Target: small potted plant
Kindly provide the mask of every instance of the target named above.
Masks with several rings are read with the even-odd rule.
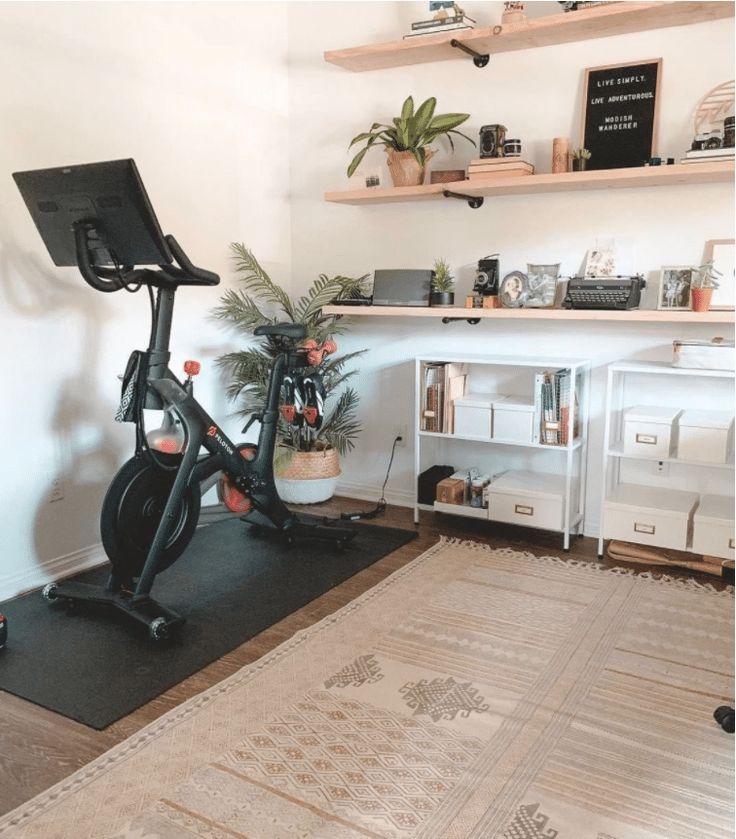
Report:
[[[691,287],[691,306],[693,311],[700,312],[705,312],[709,310],[714,289],[719,288],[720,284],[716,278],[723,274],[714,267],[714,260],[711,259],[693,271]]]
[[[454,304],[454,277],[446,260],[439,258],[435,260],[431,287],[430,302],[432,306],[447,307],[452,307]]]
[[[423,102],[415,111],[413,98],[409,96],[403,104],[400,116],[393,119],[391,125],[374,122],[369,131],[357,135],[351,142],[348,148],[360,142],[365,142],[364,146],[354,157],[347,170],[348,178],[354,173],[368,150],[375,145],[384,145],[388,158],[388,165],[394,186],[417,186],[424,182],[426,164],[435,151],[429,147],[433,141],[441,137],[446,138],[454,152],[453,134],[460,136],[475,145],[474,141],[455,129],[469,118],[469,114],[455,113],[435,115],[436,99],[432,97]]]
[[[591,157],[591,151],[581,147],[572,151],[571,155],[572,159],[572,171],[584,171],[587,167],[587,162]]]

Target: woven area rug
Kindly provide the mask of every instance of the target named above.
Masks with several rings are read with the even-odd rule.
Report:
[[[724,839],[733,835],[733,739],[714,724],[711,711],[733,695],[733,597],[696,584],[607,571],[595,566],[446,540],[340,611],[288,641],[266,657],[176,709],[47,792],[0,820],[0,837],[183,839],[190,837],[266,839],[379,839]]]

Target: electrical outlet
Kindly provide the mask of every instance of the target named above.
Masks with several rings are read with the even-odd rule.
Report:
[[[50,504],[64,500],[64,484],[62,478],[58,476],[51,478],[51,485],[49,491],[48,500]]]
[[[397,447],[405,447],[408,442],[408,424],[398,424],[394,426],[393,435],[393,441],[398,437],[402,438],[397,443]]]
[[[669,475],[669,463],[662,461],[656,461],[653,465],[653,471],[655,475],[664,476]]]

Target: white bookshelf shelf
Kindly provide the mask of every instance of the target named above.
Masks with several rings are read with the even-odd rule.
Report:
[[[511,446],[523,448],[538,449],[557,451],[564,451],[568,449],[577,450],[582,444],[581,438],[576,438],[570,446],[535,443],[526,443],[495,438],[481,437],[436,432],[420,431],[419,435],[423,437],[431,437],[443,439],[473,442],[478,442],[491,445]]]
[[[565,456],[558,471],[554,474],[537,471],[532,474],[534,489],[529,490],[529,499],[520,499],[520,504],[511,505],[511,513],[505,508],[493,509],[435,502],[432,506],[420,504],[416,494],[414,509],[416,523],[419,519],[419,509],[478,519],[519,524],[547,529],[556,521],[558,526],[553,528],[562,533],[564,549],[568,551],[571,532],[579,532],[583,522],[586,476],[586,462],[590,383],[590,361],[586,359],[563,357],[558,358],[502,355],[486,356],[471,354],[434,354],[415,357],[414,466],[415,493],[418,493],[418,478],[422,470],[422,444],[464,442],[481,443],[490,447],[514,448],[531,453],[536,451],[557,452]],[[463,365],[472,381],[473,368],[508,368],[540,371],[570,369],[574,396],[579,406],[579,435],[572,440],[574,416],[570,410],[567,432],[572,441],[566,445],[555,445],[421,430],[420,423],[423,401],[423,372],[427,363]],[[537,490],[548,486],[547,498],[557,497],[557,513],[543,518],[541,511],[547,503]],[[515,495],[517,490],[503,490],[499,481],[499,492]],[[548,487],[555,483],[554,493]],[[502,374],[508,377],[508,369]]]
[[[607,525],[607,503],[614,505],[624,502],[632,507],[649,508],[650,518],[652,509],[661,509],[660,524],[666,522],[663,528],[664,538],[657,532],[659,525],[650,531],[630,531],[626,540],[656,547],[674,547],[666,544],[660,545],[659,539],[666,541],[673,519],[667,518],[678,511],[675,504],[669,509],[667,499],[703,495],[702,491],[685,492],[660,485],[640,484],[622,480],[621,462],[678,464],[687,468],[712,469],[721,474],[735,468],[733,458],[728,462],[718,463],[684,460],[674,456],[660,457],[644,457],[625,454],[622,442],[625,409],[632,404],[627,397],[627,383],[637,377],[660,377],[666,390],[666,379],[711,379],[711,385],[701,384],[703,388],[716,386],[715,380],[734,381],[734,371],[674,367],[671,363],[662,361],[632,361],[612,363],[608,368],[605,410],[600,517],[601,529],[598,541],[598,555],[602,557],[606,541],[611,538],[624,538],[612,536],[618,525]],[[692,543],[689,536],[686,545],[684,538],[679,550],[692,550]],[[620,522],[614,510],[611,517]],[[694,487],[700,487],[700,481],[694,483]]]
[[[685,466],[693,466],[720,469],[727,469],[734,470],[736,466],[733,462],[718,463],[702,461],[694,461],[686,460],[675,457],[659,457],[647,458],[625,454],[621,443],[617,443],[608,449],[608,456],[616,458],[620,458],[655,463],[659,462],[671,464],[679,464]]]

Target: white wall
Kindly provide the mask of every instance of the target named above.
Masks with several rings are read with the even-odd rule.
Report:
[[[173,233],[196,263],[223,274],[219,289],[192,289],[179,292],[172,346],[174,370],[189,356],[204,362],[196,392],[205,406],[220,419],[230,410],[217,386],[213,359],[233,346],[221,328],[207,319],[224,286],[233,282],[227,245],[244,240],[275,275],[289,281],[288,124],[287,26],[284,3],[10,3],[0,3],[0,122],[4,127],[0,151],[0,345],[3,385],[0,420],[4,460],[0,474],[0,598],[39,583],[48,575],[99,557],[98,515],[103,493],[118,465],[131,454],[134,428],[113,423],[119,390],[117,378],[132,348],[145,347],[149,328],[147,295],[102,295],[86,287],[76,271],[53,267],[10,176],[12,171],[134,156],[165,232]],[[49,489],[54,479],[61,479],[64,501],[48,504]]]
[[[148,308],[143,295],[99,295],[86,287],[75,271],[53,268],[9,175],[17,170],[131,156],[136,159],[165,232],[175,233],[195,262],[223,274],[224,286],[180,292],[172,346],[174,368],[189,356],[204,361],[197,396],[219,418],[228,412],[211,363],[216,356],[238,344],[207,318],[223,287],[233,282],[227,244],[244,240],[275,276],[302,289],[319,272],[363,273],[378,267],[426,266],[442,255],[458,270],[460,296],[471,286],[475,260],[500,250],[504,272],[536,260],[561,259],[564,271],[574,271],[595,237],[615,237],[629,246],[635,268],[652,272],[661,265],[698,262],[705,239],[731,236],[731,190],[724,185],[500,198],[473,212],[458,202],[351,208],[323,203],[324,190],[346,187],[347,141],[375,119],[393,116],[406,94],[438,96],[440,110],[467,110],[471,135],[485,122],[504,122],[543,172],[548,169],[551,137],[577,134],[583,67],[662,55],[661,153],[678,157],[689,141],[691,109],[706,89],[732,76],[733,44],[730,21],[496,56],[485,71],[461,61],[353,75],[323,62],[322,50],[395,37],[426,9],[425,3],[22,3],[0,2],[0,119],[5,129],[0,149],[0,356],[4,361],[0,427],[5,442],[0,480],[0,598],[41,583],[45,578],[100,558],[97,516],[106,485],[131,450],[133,429],[113,423],[121,372],[130,349],[146,344]],[[672,337],[711,336],[711,328],[644,327],[484,324],[477,326],[378,320],[356,324],[344,347],[369,347],[359,378],[366,427],[356,452],[344,463],[344,489],[372,497],[380,486],[395,425],[413,422],[410,358],[428,350],[591,355],[599,365],[617,357],[666,356]],[[412,497],[411,447],[399,449],[388,496],[404,503]],[[501,3],[477,3],[467,6],[484,23],[499,19]],[[53,481],[61,480],[64,501],[47,503]],[[555,3],[526,4],[534,14],[558,10]],[[600,441],[600,405],[593,423],[593,444]],[[456,162],[465,163],[474,151],[461,147]],[[587,530],[596,532],[596,510],[592,507]],[[596,392],[600,400],[602,373],[596,370]]]
[[[353,74],[322,61],[323,51],[400,37],[426,9],[425,3],[304,3],[289,6],[291,68],[290,113],[294,143],[291,150],[292,252],[294,281],[308,283],[319,271],[361,274],[380,267],[431,267],[434,257],[446,257],[457,272],[459,300],[469,291],[477,258],[499,251],[504,272],[525,267],[526,262],[561,261],[563,275],[579,270],[586,249],[599,238],[615,238],[634,269],[645,272],[652,282],[660,265],[701,264],[705,240],[733,236],[733,189],[728,184],[531,195],[490,199],[477,211],[455,201],[352,207],[325,203],[321,197],[326,190],[347,188],[348,141],[374,121],[389,122],[410,92],[417,103],[431,95],[438,98],[438,112],[458,111],[471,113],[466,133],[475,138],[481,124],[501,122],[524,143],[524,154],[541,172],[550,171],[553,136],[579,137],[583,72],[586,67],[663,57],[659,153],[678,158],[690,146],[693,109],[707,90],[733,76],[733,20],[720,21],[493,56],[487,69],[476,70],[469,59]],[[587,533],[597,533],[604,364],[620,358],[668,358],[673,338],[732,336],[732,327],[645,325],[483,322],[477,326],[393,318],[356,321],[342,348],[369,347],[359,377],[365,427],[356,451],[344,461],[343,489],[363,497],[377,497],[396,427],[413,423],[412,359],[415,354],[465,352],[589,357],[595,361]],[[413,497],[411,447],[398,450],[387,497],[405,503]],[[455,444],[437,450],[436,461],[468,467],[488,451]],[[502,3],[462,4],[482,25],[499,22]],[[383,167],[383,183],[389,183],[381,150],[372,151],[361,168]],[[532,14],[560,11],[556,3],[526,3]],[[453,162],[462,165],[478,153],[462,143]],[[555,455],[537,455],[534,468],[555,469]],[[511,464],[505,452],[482,464],[494,470]],[[450,159],[443,151],[431,163],[441,169]],[[662,391],[646,395],[655,402],[667,399]],[[646,300],[653,307],[653,282]],[[710,394],[697,393],[706,405]]]

